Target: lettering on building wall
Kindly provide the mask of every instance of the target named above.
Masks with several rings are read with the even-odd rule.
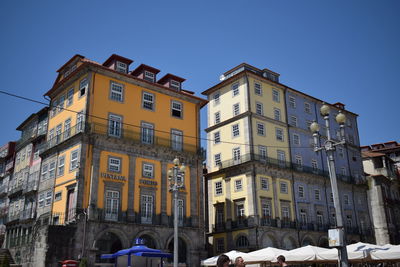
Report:
[[[140,179],[140,183],[146,185],[148,185],[157,186],[157,182],[155,181]]]
[[[120,175],[116,175],[107,173],[101,173],[101,177],[106,178],[117,180],[123,181],[127,181],[126,180],[125,176]]]

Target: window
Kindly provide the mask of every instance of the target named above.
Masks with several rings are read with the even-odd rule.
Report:
[[[267,200],[262,200],[261,206],[262,210],[262,217],[265,218],[270,218],[271,216],[271,203]]]
[[[120,200],[120,195],[119,191],[110,190],[106,190],[106,197],[105,214],[105,218],[106,220],[117,221],[118,219],[119,204]]]
[[[216,92],[213,97],[214,99],[214,105],[216,105],[220,104],[220,92]]]
[[[244,236],[240,236],[237,240],[236,242],[236,246],[239,248],[247,248],[249,247],[249,243],[248,239]]]
[[[279,150],[277,150],[277,152],[278,164],[282,166],[285,166],[286,164],[285,151]]]
[[[171,140],[172,146],[171,144],[172,149],[178,151],[182,151],[183,149],[183,132],[178,130],[172,129],[171,132]]]
[[[287,194],[288,192],[287,183],[285,182],[280,182],[280,192],[283,193]]]
[[[122,131],[122,117],[114,114],[109,114],[109,128],[108,135],[114,137],[121,137]]]
[[[65,97],[65,95],[61,95],[58,102],[58,107],[57,105],[58,112],[59,112],[63,111],[64,107]]]
[[[224,240],[223,238],[219,238],[217,239],[216,240],[216,252],[219,253],[225,252]]]
[[[153,124],[148,123],[144,122],[142,122],[141,125],[141,139],[142,143],[147,144],[153,144],[154,140],[154,128]]]
[[[300,212],[300,220],[302,224],[307,224],[307,214],[305,210],[303,208]]]
[[[39,207],[44,207],[45,203],[45,193],[40,193],[39,196],[39,202],[38,200]],[[10,209],[11,211],[11,208]]]
[[[272,91],[272,98],[274,102],[280,102],[280,94],[278,90],[274,89]]]
[[[219,132],[215,132],[214,135],[214,144],[219,144],[221,142],[220,139],[220,132],[218,131]]]
[[[235,191],[242,191],[243,187],[242,183],[242,179],[238,179],[236,180],[235,181]]]
[[[263,136],[265,136],[265,127],[264,123],[257,122],[257,134]]]
[[[236,219],[240,222],[238,223],[242,223],[245,215],[244,202],[242,201],[237,201],[239,202],[235,202],[236,215]]]
[[[298,186],[298,194],[299,198],[304,198],[304,187],[302,186]]]
[[[60,157],[59,156],[57,170],[57,175],[60,176],[64,175],[65,165],[65,155],[64,155]]]
[[[57,125],[56,130],[56,139],[57,145],[61,140],[62,134],[61,136],[62,128],[62,124],[58,124],[60,125]]]
[[[282,216],[283,220],[289,220],[290,218],[290,214],[289,207],[287,206],[282,206]]]
[[[289,106],[292,108],[296,108],[296,101],[294,97],[290,96],[289,97]]]
[[[78,166],[78,150],[75,150],[71,152],[70,165],[70,170],[73,170],[77,168]]]
[[[117,173],[121,172],[121,159],[119,158],[113,157],[109,157],[108,160],[108,171],[113,172],[117,172]]]
[[[183,104],[177,101],[172,101],[171,106],[171,115],[174,117],[178,118],[182,118],[183,112],[182,113],[183,107],[182,109],[183,105]]]
[[[234,164],[238,164],[241,163],[241,156],[240,147],[236,147],[238,148],[234,148],[233,151],[233,156]]]
[[[318,169],[318,164],[317,160],[313,159],[312,158],[311,165],[313,171],[317,171]]]
[[[124,90],[124,86],[121,84],[115,82],[111,82],[110,91],[110,99],[119,102],[123,102]]]
[[[240,114],[240,107],[239,103],[237,103],[233,105],[233,116],[236,116]]]
[[[343,149],[344,148],[338,147],[338,153],[341,158],[344,158],[344,153]]]
[[[64,139],[66,139],[70,137],[71,135],[71,119],[67,119],[64,124]]]
[[[315,200],[319,200],[317,201],[321,200],[320,195],[320,190],[318,189],[316,189],[314,190]]]
[[[74,88],[70,88],[67,93],[67,99],[66,106],[68,106],[72,105],[73,102]]]
[[[296,168],[301,169],[303,165],[302,158],[300,155],[296,155],[295,158],[295,160]]]
[[[352,216],[351,215],[347,215],[346,218],[346,226],[349,228],[353,227],[352,226]],[[388,217],[390,217],[389,215]]]
[[[52,103],[52,107],[50,115],[52,117],[56,115],[57,113],[58,99],[54,99]]]
[[[220,181],[218,182],[216,182],[215,185],[215,195],[222,195],[223,191],[222,186],[222,182]]]
[[[48,171],[49,175],[49,179],[51,179],[55,178],[55,171],[56,165],[56,161],[53,161],[49,163],[49,167]]]
[[[269,182],[268,178],[264,177],[261,177],[260,180],[261,185],[261,189],[267,191],[269,190]]]
[[[149,195],[142,195],[141,198],[141,222],[144,223],[152,223],[153,209],[153,196]]]
[[[280,121],[281,119],[281,114],[280,109],[276,108],[274,108],[274,119]]]
[[[300,145],[300,138],[298,134],[293,134],[293,144],[296,145]]]
[[[123,62],[117,61],[116,62],[116,71],[123,73],[127,73],[127,64]]]
[[[283,129],[279,128],[276,128],[276,139],[279,141],[284,141]]]
[[[52,198],[53,194],[52,196],[52,191],[50,190],[46,192],[45,205],[45,206],[49,206],[52,202]]]
[[[344,203],[345,205],[349,205],[349,195],[345,194],[344,197]]]
[[[334,202],[333,193],[331,193],[330,196],[330,202],[333,203]]]
[[[265,146],[260,145],[258,146],[259,150],[259,156],[260,160],[266,160],[267,158],[267,147]]]
[[[256,112],[258,115],[262,115],[264,114],[263,111],[263,104],[259,102],[256,102]]]
[[[317,212],[317,224],[318,226],[322,226],[323,224],[323,216],[322,212],[318,211]]]
[[[297,122],[297,117],[295,116],[290,116],[290,119],[289,124],[292,126],[297,127],[298,123]]]
[[[142,106],[144,109],[153,110],[154,110],[154,95],[150,93],[144,92],[143,91],[142,100]]]
[[[219,154],[215,154],[214,157],[214,162],[215,166],[222,166],[221,157],[221,153],[217,153]]]
[[[41,180],[47,180],[48,178],[48,164],[44,164],[42,165]]]
[[[146,178],[154,178],[154,165],[150,163],[143,163],[142,166],[142,176]]]
[[[58,201],[62,199],[62,192],[60,191],[61,192],[56,192],[54,197],[54,201]]]
[[[305,112],[311,114],[311,107],[310,103],[306,102],[304,104],[304,108]]]
[[[256,82],[254,83],[255,93],[257,95],[262,96],[262,85],[260,83]]]
[[[239,128],[239,124],[234,124],[236,125],[232,125],[232,136],[235,137],[239,136],[240,135]]]
[[[76,130],[78,132],[79,132],[83,131],[84,127],[84,120],[85,118],[83,112],[79,112],[77,115]]]
[[[310,129],[310,127],[312,123],[311,121],[307,120],[306,123],[306,127],[309,131]]]
[[[341,174],[345,176],[347,175],[346,168],[347,167],[341,167]]]
[[[155,81],[155,74],[151,72],[147,71],[144,71],[144,79],[148,81],[153,82]]]
[[[170,87],[174,88],[178,90],[182,89],[181,88],[181,86],[180,82],[173,80],[171,80],[170,83]]]
[[[88,82],[87,78],[85,78],[81,80],[80,83],[80,94],[79,96],[81,97],[85,95],[86,93],[87,88],[88,90]]]
[[[220,112],[216,112],[214,115],[215,120],[215,124],[221,123],[220,122]]]
[[[231,85],[233,96],[235,96],[239,94],[239,83],[235,83]]]

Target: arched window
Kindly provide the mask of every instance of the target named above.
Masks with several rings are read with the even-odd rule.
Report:
[[[249,246],[249,242],[247,238],[248,237],[243,236],[239,236],[236,241],[236,247],[240,248],[247,247]]]
[[[156,248],[156,245],[155,240],[149,235],[145,234],[140,237],[142,240],[143,238],[144,244],[145,245],[150,248]]]
[[[106,263],[109,262],[113,262],[112,260],[102,259],[100,259],[100,255],[103,254],[112,254],[122,249],[122,244],[118,236],[113,233],[109,232],[108,232],[102,235],[96,242],[96,246],[98,250],[96,254],[96,262]]]

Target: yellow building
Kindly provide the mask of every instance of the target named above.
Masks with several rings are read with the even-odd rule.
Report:
[[[209,230],[209,242],[213,245],[212,250],[214,254],[235,249],[247,251],[266,246],[278,246],[276,241],[269,237],[268,232],[275,231],[277,227],[283,227],[282,233],[288,233],[287,239],[288,247],[296,245],[293,236],[295,215],[292,192],[292,175],[290,171],[290,159],[285,104],[285,86],[279,83],[279,74],[266,69],[262,70],[243,63],[223,74],[220,78],[221,82],[202,93],[208,97],[208,128],[207,167]]]
[[[173,244],[173,202],[169,188],[167,172],[173,165],[172,161],[176,156],[186,165],[185,186],[179,193],[178,206],[179,223],[181,227],[179,245],[182,250],[178,261],[198,265],[202,256],[204,241],[202,231],[203,227],[203,207],[199,198],[203,188],[201,181],[203,158],[199,140],[200,134],[199,109],[206,104],[206,100],[195,96],[193,92],[182,89],[185,79],[169,73],[157,80],[158,69],[142,64],[133,70],[129,71],[132,60],[114,54],[101,64],[76,54],[58,70],[58,76],[53,86],[45,95],[51,99],[48,127],[47,144],[43,152],[42,178],[39,192],[53,194],[51,205],[37,213],[44,220],[49,220],[49,224],[78,225],[74,238],[84,245],[75,248],[81,256],[87,257],[92,264],[98,260],[101,253],[112,253],[119,249],[130,247],[135,238],[143,238],[148,246],[170,251]]]

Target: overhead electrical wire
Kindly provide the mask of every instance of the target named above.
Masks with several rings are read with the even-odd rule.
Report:
[[[47,107],[51,108],[50,104],[40,101],[26,97],[7,92],[7,91],[0,90],[0,93],[3,94],[13,97],[28,101],[47,106]],[[242,143],[227,141],[220,140],[220,143],[224,143],[228,144],[246,146],[252,146],[256,147],[259,145],[251,145],[247,143]],[[215,140],[213,139],[198,137],[186,135],[180,135],[183,137],[191,138],[211,142],[215,142]],[[78,114],[82,114],[81,112],[80,112],[63,107],[54,106],[55,109],[60,109]],[[100,119],[108,122],[111,121],[107,118],[102,117],[91,114],[84,114],[93,118]],[[143,127],[139,125],[136,125],[128,123],[122,123],[122,125],[132,126],[133,127],[141,129]],[[163,130],[151,129],[155,132],[170,134],[170,132],[164,131]],[[289,148],[286,146],[266,146],[264,147],[275,148]],[[294,148],[303,148],[312,149],[312,148],[308,146],[308,147],[297,146]]]

